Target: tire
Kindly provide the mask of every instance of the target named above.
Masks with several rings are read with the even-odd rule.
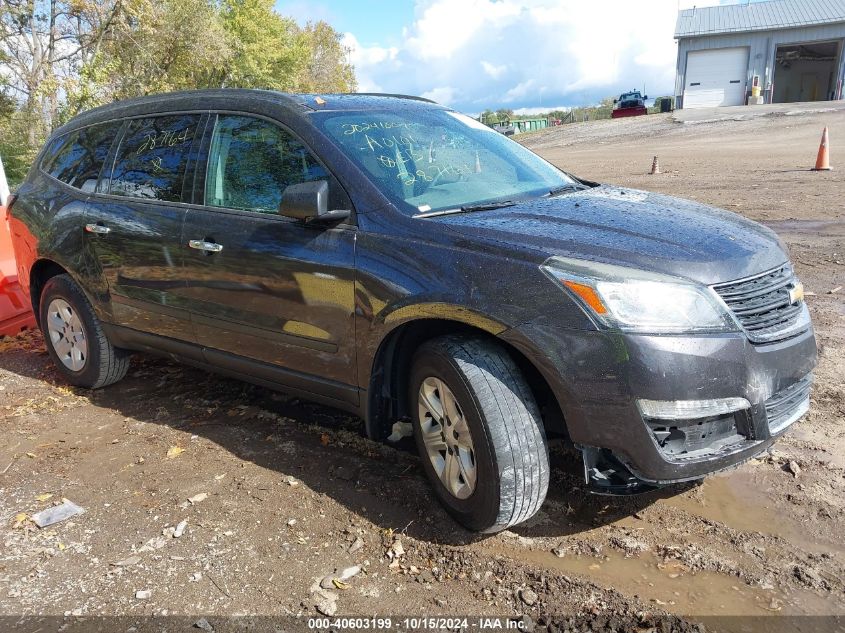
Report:
[[[50,278],[46,283],[41,295],[39,307],[40,323],[48,353],[59,371],[68,382],[76,386],[94,389],[115,383],[125,376],[129,367],[129,353],[112,345],[106,336],[99,320],[96,316],[90,303],[78,285],[66,273]]]
[[[493,534],[527,520],[539,510],[545,498],[549,482],[549,462],[548,449],[539,409],[524,377],[508,353],[494,342],[472,337],[446,336],[427,341],[415,352],[411,371],[409,396],[415,437],[423,466],[441,503],[457,521],[471,530]],[[437,412],[447,410],[447,414],[437,423]],[[468,444],[463,434],[466,429],[471,433]],[[450,393],[456,404],[450,407]]]

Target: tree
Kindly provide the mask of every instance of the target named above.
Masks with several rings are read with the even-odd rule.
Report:
[[[308,56],[307,47],[294,20],[281,16],[273,10],[273,0],[223,0],[221,7],[222,22],[233,52],[232,57],[217,75],[219,85],[231,87],[244,87],[273,89],[287,91],[295,90]]]
[[[319,92],[352,91],[356,88],[355,73],[339,33],[325,22],[308,23],[304,28],[273,10],[274,0],[0,0],[0,151],[11,180],[19,182],[46,134],[79,111],[116,100],[175,90],[214,87],[237,87]]]
[[[307,54],[306,60],[300,73],[297,89],[304,92],[354,92],[357,87],[354,68],[349,61],[350,48],[342,44],[340,33],[323,20],[315,23],[309,22],[301,32]]]
[[[121,0],[4,0],[0,6],[0,57],[11,78],[6,88],[17,94],[24,104],[26,137],[29,144],[34,145],[45,132],[51,129],[60,105],[60,95],[74,81],[79,67],[97,48],[121,9]]]
[[[68,92],[68,116],[82,109],[117,100],[160,92],[213,86],[219,69],[226,66],[231,56],[227,35],[220,22],[216,6],[209,0],[124,0],[124,8],[96,53],[82,66],[76,90]]]
[[[506,109],[502,108],[502,109],[497,110],[496,114],[499,121],[506,121],[511,119],[514,115],[514,111],[511,109]]]
[[[481,115],[481,122],[490,125],[496,123],[498,123],[499,119],[497,113],[489,109],[485,109]]]

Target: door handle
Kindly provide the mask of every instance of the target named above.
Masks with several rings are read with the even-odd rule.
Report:
[[[203,240],[190,240],[188,244],[190,248],[203,251],[209,253],[214,253],[222,251],[223,245],[214,242],[210,242]]]
[[[89,233],[100,234],[104,235],[110,233],[111,229],[101,223],[90,223],[85,225],[85,231]]]

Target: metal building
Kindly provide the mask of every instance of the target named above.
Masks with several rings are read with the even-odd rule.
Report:
[[[843,95],[843,75],[845,71],[845,0],[770,0],[758,2],[743,0],[742,4],[687,9],[679,12],[675,33],[678,46],[675,94],[677,107],[687,108],[738,105],[749,103],[778,103],[842,99]]]

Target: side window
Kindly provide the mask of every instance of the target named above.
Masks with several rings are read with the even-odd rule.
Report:
[[[109,123],[91,126],[72,133],[63,139],[59,139],[48,151],[48,157],[61,145],[60,149],[52,157],[47,159],[43,167],[50,175],[85,192],[93,192],[96,188],[102,166],[121,126],[120,122]]]
[[[205,187],[205,204],[209,206],[233,208],[269,213],[276,213],[282,198],[282,193],[288,185],[328,178],[326,172],[304,145],[286,131],[270,122],[245,116],[221,115],[216,122],[210,147]]]
[[[117,151],[112,173],[109,193],[122,196],[178,202],[182,200],[182,187],[191,146],[201,115],[187,114],[140,119],[131,121]]]

